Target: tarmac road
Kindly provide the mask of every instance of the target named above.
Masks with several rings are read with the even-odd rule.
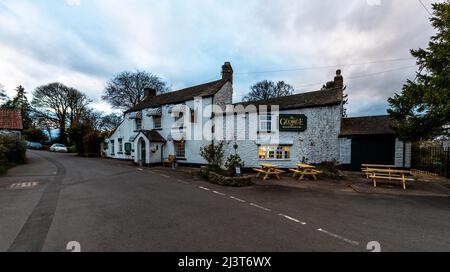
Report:
[[[278,186],[256,186],[245,188],[230,188],[213,185],[197,178],[160,168],[139,168],[127,163],[111,160],[78,157],[70,154],[59,154],[40,151],[28,151],[29,164],[17,167],[9,171],[8,175],[0,177],[0,251],[67,251],[67,244],[72,241],[79,243],[82,251],[215,251],[258,251],[367,251],[367,243],[374,241],[380,244],[382,251],[450,251],[450,201],[448,197],[424,197],[371,195],[337,192],[328,192]]]

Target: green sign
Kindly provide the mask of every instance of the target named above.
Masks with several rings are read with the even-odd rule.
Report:
[[[305,115],[301,114],[302,115],[296,114],[280,114],[279,119],[279,130],[282,131],[289,131],[302,132],[306,130],[307,128],[307,118]]]
[[[125,143],[124,148],[125,146],[125,154],[129,155],[130,153],[131,155],[132,148],[132,144],[130,143]]]

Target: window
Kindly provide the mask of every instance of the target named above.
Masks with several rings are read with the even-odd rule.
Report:
[[[260,115],[259,118],[259,131],[264,132],[271,132],[272,130],[272,116],[270,115]]]
[[[185,141],[175,141],[174,144],[175,150],[175,154],[177,158],[185,158]]]
[[[142,128],[142,119],[135,119],[136,130],[141,130]]]
[[[120,139],[118,139],[118,153],[123,153],[123,141],[120,137]]]
[[[261,146],[259,147],[258,156],[260,160],[290,160],[291,158],[291,146],[282,145],[276,146],[271,145],[267,146]]]
[[[153,119],[154,123],[154,127],[155,129],[159,129],[161,128],[161,124],[162,118],[161,116],[154,116]]]
[[[114,155],[115,153],[115,141],[113,140],[111,140],[111,155]]]

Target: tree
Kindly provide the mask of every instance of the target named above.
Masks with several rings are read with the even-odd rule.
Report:
[[[290,85],[284,82],[285,81],[280,81],[276,83],[266,80],[260,82],[259,82],[250,87],[250,93],[242,99],[245,101],[252,101],[265,100],[279,97],[292,95],[295,89]]]
[[[145,88],[152,88],[156,90],[157,94],[165,93],[169,90],[167,83],[157,76],[151,73],[144,71],[139,71],[131,72],[126,71],[118,74],[106,84],[105,92],[102,98],[113,106],[119,109],[128,109],[136,105],[145,99]]]
[[[396,94],[388,100],[390,107],[388,111],[391,117],[397,121],[398,125],[395,129],[400,139],[413,141],[427,139],[431,139],[439,135],[448,135],[450,128],[450,32],[450,2],[433,4],[433,15],[430,20],[433,26],[437,31],[436,35],[432,36],[427,49],[411,50],[411,54],[417,59],[419,70],[416,74],[416,80],[407,80],[402,89],[401,94]]]
[[[27,98],[25,89],[21,86],[19,86],[15,89],[16,91],[16,95],[12,99],[7,101],[3,106],[3,107],[10,108],[16,108],[21,110],[22,119],[23,123],[23,128],[25,129],[32,128],[33,124],[31,116],[32,108]]]
[[[0,84],[0,103],[4,103],[8,98],[8,97],[5,92],[3,85]]]
[[[33,94],[32,104],[38,113],[37,115],[46,120],[46,122],[55,124],[59,131],[60,141],[63,143],[67,143],[66,128],[74,125],[81,117],[87,105],[88,101],[85,95],[73,88],[70,88],[60,83],[56,82],[57,83],[52,83],[36,88]]]

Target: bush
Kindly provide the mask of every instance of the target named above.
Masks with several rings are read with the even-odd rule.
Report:
[[[26,143],[20,138],[16,136],[6,135],[0,135],[0,173],[4,173],[7,169],[17,164],[24,164],[26,160]]]
[[[327,161],[323,162],[316,166],[317,170],[322,171],[325,176],[335,179],[342,179],[343,177],[343,175],[339,168],[338,162],[334,160],[332,161]]]
[[[213,171],[221,170],[220,169],[223,163],[224,153],[223,146],[224,146],[223,142],[221,142],[217,145],[211,144],[200,148],[200,154],[202,157],[207,163],[208,168]]]
[[[225,164],[225,168],[231,173],[236,174],[235,171],[236,171],[236,167],[244,167],[245,165],[241,158],[238,154],[234,154],[236,155],[230,155],[227,159],[226,163]]]
[[[92,131],[88,133],[83,137],[83,147],[84,153],[80,155],[90,157],[97,157],[101,155],[101,143],[102,143],[104,139],[102,135],[95,131]]]

